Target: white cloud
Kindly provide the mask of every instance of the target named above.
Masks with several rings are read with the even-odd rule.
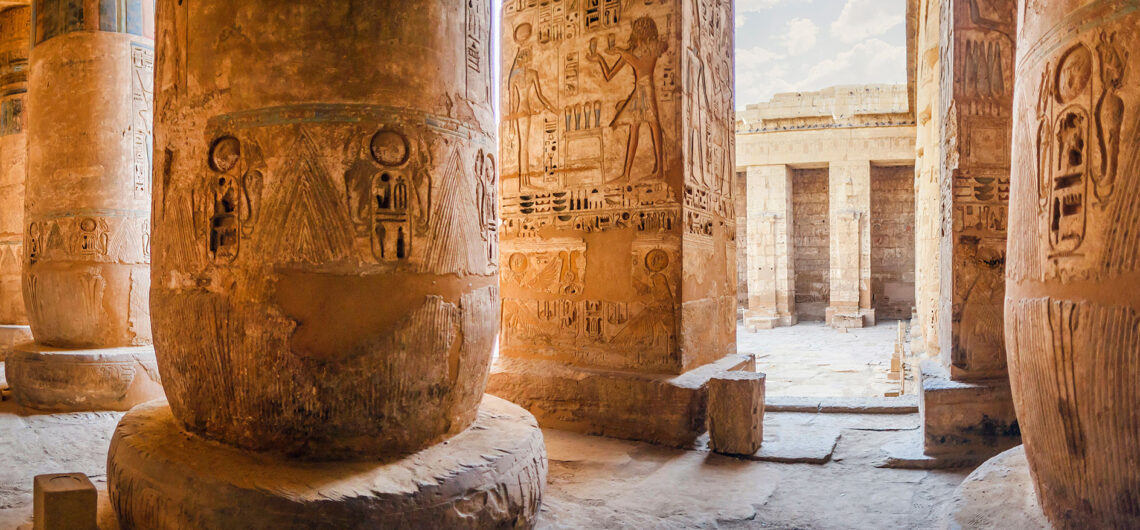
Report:
[[[746,15],[742,14],[735,14],[735,28],[738,29],[743,28],[747,21]]]
[[[818,26],[813,22],[806,18],[795,18],[788,22],[786,27],[786,31],[781,38],[781,45],[792,55],[796,55],[801,54],[810,50],[815,46],[819,30]]]
[[[847,0],[838,18],[830,26],[831,35],[843,42],[850,43],[881,35],[898,25],[904,22],[904,12],[897,7],[896,2],[885,2],[881,0]]]
[[[736,3],[736,9],[737,13],[757,12],[774,7],[788,0],[738,0]]]

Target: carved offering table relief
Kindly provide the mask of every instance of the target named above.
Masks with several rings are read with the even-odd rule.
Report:
[[[1140,508],[1136,487],[1140,480],[1140,430],[1138,422],[1140,359],[1140,289],[1140,172],[1137,141],[1138,57],[1134,49],[1140,38],[1135,11],[1127,2],[1022,2],[1017,84],[1010,225],[1021,236],[1010,240],[1005,325],[1014,396],[1036,489],[1044,512],[1057,528],[1131,528],[1140,526]]]
[[[150,292],[158,357],[169,399],[134,410],[118,427],[109,458],[109,491],[122,523],[139,528],[398,527],[421,528],[533,526],[545,484],[546,463],[541,434],[528,412],[483,392],[500,316],[498,232],[499,161],[490,95],[490,0],[422,2],[382,0],[365,9],[351,1],[284,3],[274,0],[160,0],[156,81],[154,278]],[[223,463],[208,469],[184,464],[201,458]],[[260,484],[252,484],[241,470],[254,468]]]
[[[675,376],[721,359],[735,350],[735,199],[733,186],[732,3],[726,0],[674,0],[659,2],[626,2],[606,0],[532,2],[512,0],[503,3],[501,163],[502,176],[502,361],[491,377],[491,392],[540,411],[539,403],[589,401],[602,387],[578,392],[563,387],[556,373],[603,369],[618,379],[649,374]],[[578,417],[560,412],[539,415],[539,420],[656,441],[659,436],[689,436],[687,424],[666,435],[632,425],[645,398],[628,396],[637,403],[614,415],[598,412],[617,403],[598,403]],[[605,420],[622,427],[581,426]],[[515,384],[538,393],[524,398]]]
[[[151,122],[153,91],[153,1],[138,4],[76,5],[64,10],[51,1],[39,6],[32,21],[27,104],[27,173],[23,244],[22,293],[36,343],[17,347],[5,366],[15,400],[28,407],[59,410],[126,409],[162,395],[151,339],[148,293],[150,282],[150,194],[152,158]],[[19,117],[17,100],[0,100],[0,126]]]

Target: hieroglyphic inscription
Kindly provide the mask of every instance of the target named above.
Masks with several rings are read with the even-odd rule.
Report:
[[[136,199],[144,199],[150,196],[153,154],[153,134],[152,129],[153,111],[154,53],[151,48],[138,44],[131,44],[132,75],[131,92],[132,104],[133,174],[134,195]]]

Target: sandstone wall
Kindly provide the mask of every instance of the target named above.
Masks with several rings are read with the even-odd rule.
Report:
[[[871,167],[871,295],[877,319],[910,319],[915,301],[915,217],[914,168],[910,166],[892,167]]]
[[[795,273],[795,307],[800,320],[824,320],[827,307],[830,302],[831,273],[828,169],[792,170],[792,224],[794,233],[792,254]]]

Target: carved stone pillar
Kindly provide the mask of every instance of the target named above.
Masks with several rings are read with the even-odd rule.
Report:
[[[544,425],[684,446],[704,430],[704,383],[723,362],[735,366],[736,288],[733,110],[733,8],[731,0],[678,0],[671,2],[534,2],[510,0],[503,3],[501,160],[503,168],[503,308],[501,357],[491,376],[490,391],[530,408]]]
[[[1018,425],[1012,404],[1006,367],[1002,301],[1009,191],[1011,122],[1013,115],[1013,90],[1016,13],[1015,0],[953,0],[942,3],[940,98],[940,185],[941,237],[939,281],[941,306],[937,311],[940,361],[921,363],[922,411],[924,418],[924,451],[928,456],[960,461],[980,461],[1019,443]]]
[[[30,7],[13,7],[0,12],[0,363],[14,346],[32,340],[21,290],[21,269],[23,265],[24,241],[23,227],[26,165],[26,137],[25,133],[30,11]]]
[[[1010,222],[1009,266],[1006,285],[1006,334],[1014,396],[1024,435],[1025,449],[1042,508],[1056,528],[1140,528],[1140,386],[1140,166],[1140,123],[1136,122],[1140,99],[1140,20],[1133,2],[1063,2],[1022,2],[1017,65],[1012,190]]]
[[[749,307],[745,315],[745,325],[754,330],[796,325],[798,319],[794,307],[794,277],[792,225],[791,220],[792,187],[791,174],[787,165],[749,167],[747,171],[748,238],[744,250],[748,259],[748,277]]]
[[[143,1],[139,10],[119,3],[95,9],[92,4],[37,3],[31,34],[30,71],[28,79],[27,170],[23,283],[23,294],[35,343],[17,348],[6,362],[7,377],[16,400],[23,405],[43,409],[125,409],[163,395],[153,355],[148,304],[150,247],[151,121],[153,57],[153,3]]]
[[[547,472],[542,436],[532,416],[521,408],[483,393],[499,322],[496,135],[490,97],[491,4],[488,0],[376,1],[366,9],[349,0],[294,3],[275,0],[160,0],[158,8],[155,222],[152,303],[156,347],[169,401],[136,408],[122,419],[112,443],[108,467],[110,497],[125,528],[405,527],[409,528],[526,527],[534,525]]]
[[[875,325],[875,312],[871,304],[870,245],[870,211],[871,167],[869,161],[832,162],[829,167],[829,200],[831,266],[830,285],[831,300],[826,312],[827,325],[837,328],[858,328]]]

